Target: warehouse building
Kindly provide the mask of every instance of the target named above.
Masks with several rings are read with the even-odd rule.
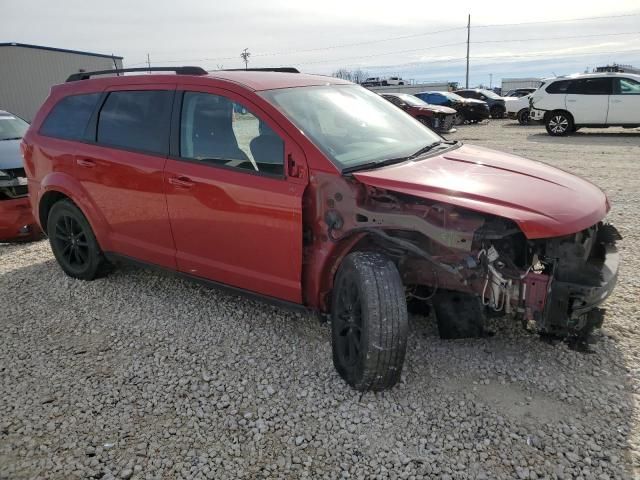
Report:
[[[123,57],[17,43],[0,43],[0,110],[7,110],[23,118],[28,121],[32,120],[39,108],[48,95],[52,85],[63,83],[70,74],[82,71],[90,71],[122,68]]]

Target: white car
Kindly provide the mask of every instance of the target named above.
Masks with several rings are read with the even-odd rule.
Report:
[[[529,100],[532,94],[530,94],[518,98],[514,97],[505,97],[506,112],[509,119],[516,119],[521,125],[525,125],[529,123]]]
[[[547,80],[531,97],[530,106],[530,119],[544,123],[549,134],[554,136],[565,135],[574,132],[581,127],[598,127],[621,126],[627,128],[640,127],[640,75],[624,73],[595,73],[591,74],[581,74]]]
[[[386,79],[386,83],[389,85],[405,85],[405,81],[400,77],[388,77],[390,78]]]

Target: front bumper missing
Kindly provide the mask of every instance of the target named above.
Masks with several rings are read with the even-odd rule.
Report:
[[[605,250],[605,258],[600,268],[600,278],[597,285],[586,285],[578,283],[563,281],[552,281],[550,292],[545,309],[543,329],[549,333],[566,332],[573,334],[578,334],[602,326],[603,312],[599,307],[608,297],[612,292],[617,282],[620,257],[615,245],[606,245]]]

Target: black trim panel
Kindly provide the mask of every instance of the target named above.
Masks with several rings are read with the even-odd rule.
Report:
[[[316,311],[302,304],[300,304],[265,295],[205,278],[192,275],[182,272],[139,260],[128,256],[112,252],[105,252],[104,255],[110,262],[117,263],[125,263],[161,272],[180,277],[211,287],[222,290],[230,294],[239,295],[280,307],[293,311],[307,313]]]

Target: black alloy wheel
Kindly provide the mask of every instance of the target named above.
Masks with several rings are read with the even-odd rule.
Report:
[[[62,200],[53,205],[49,213],[47,224],[47,231],[52,250],[56,259],[66,274],[72,277],[87,280],[92,280],[108,272],[108,264],[99,246],[89,223],[79,208],[69,200]]]
[[[331,310],[333,363],[340,376],[355,389],[362,391],[379,391],[391,388],[399,381],[405,356],[408,331],[407,306],[404,287],[397,267],[389,258],[379,253],[371,252],[354,252],[344,258],[337,273],[333,289]]]
[[[86,234],[76,219],[72,216],[64,214],[59,216],[55,224],[52,241],[56,243],[56,248],[60,253],[62,258],[70,268],[83,270],[89,262],[89,246]]]

